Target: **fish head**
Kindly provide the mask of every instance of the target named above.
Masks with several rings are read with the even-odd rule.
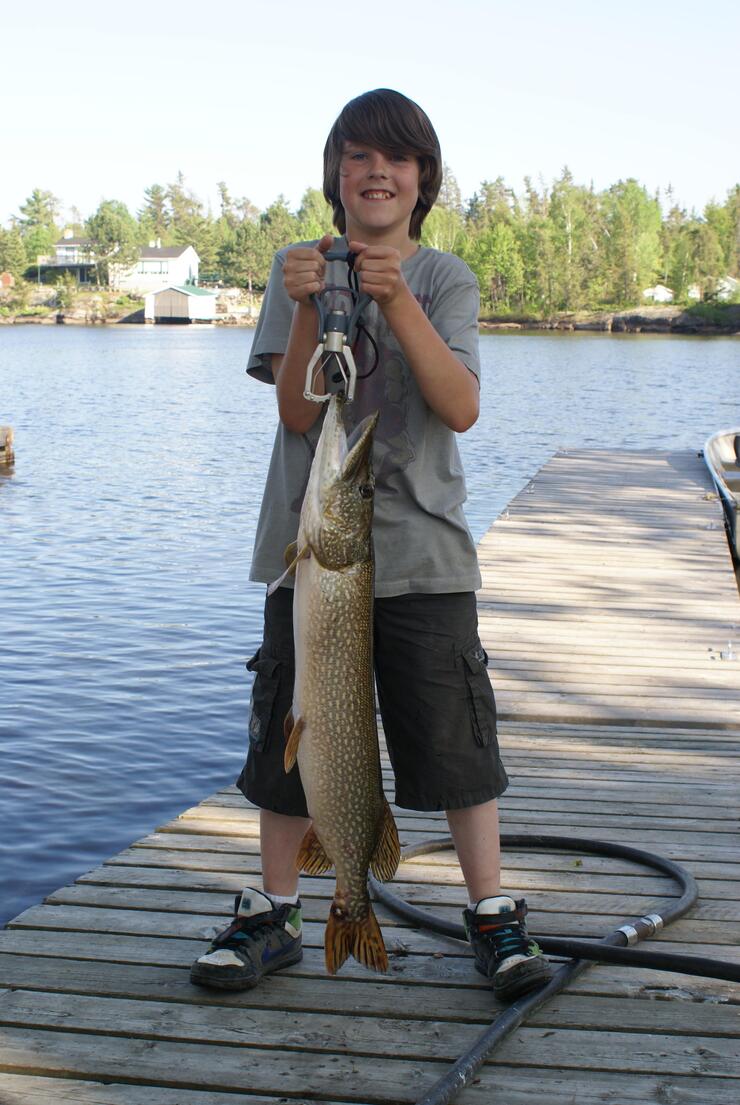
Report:
[[[343,398],[334,396],[330,401],[314,459],[302,510],[299,543],[302,538],[322,565],[335,571],[370,558],[370,540],[373,512],[375,483],[372,468],[372,451],[374,432],[379,416],[377,411],[364,419],[347,439],[342,420]]]

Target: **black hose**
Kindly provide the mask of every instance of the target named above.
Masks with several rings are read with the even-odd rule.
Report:
[[[558,968],[548,985],[509,1005],[416,1105],[449,1105],[495,1048],[531,1014],[562,990],[594,961],[608,962],[735,981],[740,981],[740,966],[710,958],[638,951],[624,947],[654,934],[686,913],[698,899],[698,888],[692,875],[681,866],[663,857],[625,845],[561,836],[518,834],[501,834],[503,848],[575,851],[628,859],[672,877],[682,890],[679,897],[668,899],[661,909],[626,923],[598,942],[570,939],[536,937],[538,943],[548,954],[576,956]],[[445,920],[409,904],[371,876],[369,882],[374,895],[396,914],[413,924],[467,942],[463,926]],[[401,859],[405,860],[453,847],[452,837],[445,836],[404,849]]]

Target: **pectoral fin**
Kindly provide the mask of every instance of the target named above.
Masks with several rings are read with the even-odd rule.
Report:
[[[292,711],[289,711],[284,723],[284,731],[286,738],[286,746],[284,756],[284,766],[286,773],[292,769],[296,762],[297,754],[301,736],[305,726],[304,720],[300,717],[294,721]]]
[[[324,849],[312,825],[304,836],[296,861],[297,869],[312,875],[318,875],[324,873],[332,868],[333,864]]]
[[[310,556],[310,546],[305,544],[300,552],[296,552],[292,559],[283,573],[275,579],[267,589],[267,594],[273,594],[281,584],[290,576],[294,576],[299,560],[304,560]],[[285,551],[285,555],[286,565],[288,558],[298,546],[293,540]]]
[[[310,546],[306,545],[299,551],[297,551],[297,543],[293,542],[287,546],[285,553],[285,558],[287,566],[284,572],[275,580],[269,585],[267,591],[268,595],[272,595],[283,582],[290,576],[294,574],[298,564],[303,559],[310,557]],[[293,557],[288,561],[289,556]]]
[[[396,825],[388,801],[384,797],[383,802],[383,808],[379,822],[377,843],[370,862],[370,867],[374,875],[381,881],[387,881],[393,878],[397,869],[400,859],[400,845]]]

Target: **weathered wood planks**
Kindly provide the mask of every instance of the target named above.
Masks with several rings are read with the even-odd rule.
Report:
[[[554,721],[740,728],[740,662],[721,659],[730,639],[740,640],[740,604],[719,504],[702,461],[695,454],[679,452],[614,452],[581,450],[557,453],[493,525],[479,545],[484,587],[479,608],[483,643],[489,653],[501,717],[520,720]]]
[[[659,949],[740,961],[740,889],[738,668],[720,659],[728,609],[737,622],[737,590],[697,465],[689,454],[585,454],[555,457],[481,543],[485,578],[481,623],[504,719],[499,737],[512,784],[501,803],[503,831],[613,839],[660,852],[690,867],[700,882],[700,901],[687,917],[660,934]],[[210,992],[190,986],[188,966],[230,914],[233,892],[260,879],[258,815],[225,780],[224,788],[15,919],[0,936],[0,1105],[376,1105],[412,1105],[498,1011],[486,983],[474,970],[465,944],[408,927],[379,907],[390,958],[389,974],[377,977],[351,962],[333,979],[323,966],[323,931],[333,884],[332,877],[304,878],[304,960],[247,994]],[[577,1105],[733,1105],[740,1097],[738,991],[727,983],[675,974],[596,965],[520,1028],[459,1098],[460,1104]],[[532,932],[597,937],[676,892],[670,881],[629,861],[522,846],[505,854],[504,885],[529,900]],[[458,919],[465,895],[456,859],[450,850],[411,860],[398,873],[399,893],[447,918]],[[445,816],[394,809],[405,845],[447,834]],[[393,778],[384,756],[384,781],[392,801]],[[593,509],[597,491],[605,499],[598,522]]]

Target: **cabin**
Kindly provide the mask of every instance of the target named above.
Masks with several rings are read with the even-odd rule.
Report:
[[[147,246],[141,248],[138,262],[128,270],[112,266],[111,283],[117,290],[142,294],[177,286],[197,284],[199,269],[199,256],[192,245],[161,246],[161,240],[149,241]]]
[[[171,285],[146,295],[144,312],[145,322],[172,323],[214,322],[216,315],[217,293],[189,284],[178,286]]]
[[[674,292],[669,288],[661,284],[657,284],[653,287],[643,290],[643,298],[650,300],[655,303],[671,303],[674,298]]]

